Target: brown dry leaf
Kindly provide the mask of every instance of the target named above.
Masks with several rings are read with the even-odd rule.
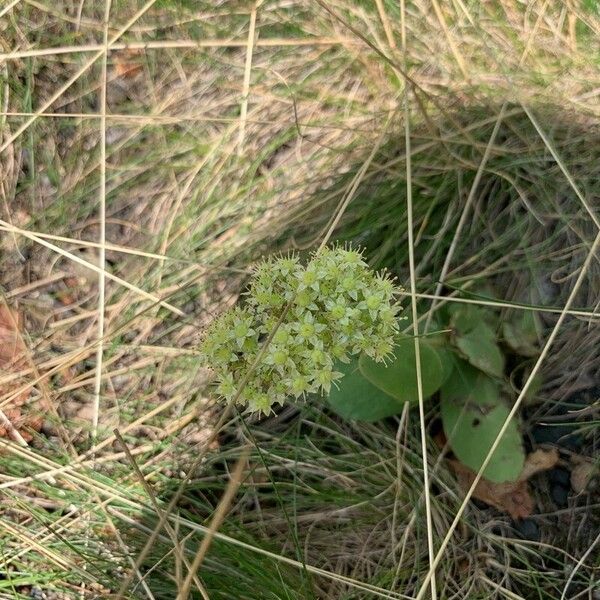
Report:
[[[495,483],[481,478],[474,490],[473,496],[489,505],[509,514],[513,519],[521,519],[530,515],[534,508],[534,502],[529,490],[528,479],[533,475],[541,471],[547,470],[555,466],[559,458],[557,449],[547,450],[537,450],[527,456],[523,470],[519,479],[515,482]],[[466,492],[471,486],[477,474],[457,460],[449,460],[450,464],[456,475],[460,487]]]
[[[548,450],[539,449],[529,454],[526,459],[519,481],[523,481],[528,479],[534,475],[540,472],[551,469],[559,462],[559,451],[555,448],[552,449]]]
[[[20,320],[18,314],[12,311],[6,305],[0,305],[0,373],[16,373],[27,368],[26,349],[22,337],[19,332]],[[0,419],[0,437],[10,437],[21,442],[31,440],[32,436],[27,430],[33,429],[39,431],[42,424],[41,417],[23,414],[22,409],[23,404],[27,401],[30,395],[30,390],[19,393],[2,412],[4,417]],[[0,388],[0,396],[7,397],[15,390],[22,386],[23,381],[17,379]]]
[[[75,277],[65,277],[63,281],[65,288],[56,291],[56,299],[64,305],[69,306],[75,304],[77,300],[77,297],[75,293],[73,293],[73,289],[77,289],[78,283],[78,279]]]
[[[143,65],[141,62],[142,51],[135,49],[126,49],[117,54],[114,63],[116,76],[123,78],[132,78],[142,71]]]
[[[571,485],[574,491],[578,494],[586,491],[588,486],[591,482],[594,471],[594,464],[590,461],[580,459],[573,468],[571,474]]]
[[[507,483],[494,483],[482,478],[478,483],[473,493],[473,497],[482,501],[489,505],[509,514],[514,518],[524,518],[532,513],[534,506],[533,500],[529,492],[527,482],[523,481]],[[456,475],[459,486],[466,492],[471,486],[476,476],[475,472],[456,460],[449,460],[450,464]]]
[[[0,438],[15,438],[15,430],[27,443],[33,439],[31,431],[40,431],[43,421],[42,416],[34,416],[24,415],[20,408],[7,409],[3,411],[8,423],[5,425],[0,424]]]
[[[0,365],[4,370],[9,369],[23,357],[24,349],[24,345],[18,332],[19,322],[19,318],[17,314],[12,312],[9,308],[4,305],[0,305]]]

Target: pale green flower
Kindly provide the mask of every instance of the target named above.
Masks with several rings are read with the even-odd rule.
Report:
[[[294,313],[298,315],[303,315],[307,310],[318,311],[319,308],[315,301],[318,295],[312,290],[302,289],[296,293],[292,294],[290,298],[294,306]]]
[[[320,388],[326,393],[329,394],[330,392],[332,383],[343,376],[342,373],[337,372],[327,367],[318,370],[315,375],[315,381]]]
[[[313,386],[311,384],[309,377],[301,374],[297,373],[285,382],[289,385],[290,393],[296,398],[305,396],[305,394],[310,392]]]
[[[273,338],[273,343],[282,346],[288,344],[291,340],[292,330],[295,326],[295,324],[282,324],[277,330]],[[274,327],[270,330],[274,329]]]
[[[299,263],[299,257],[292,255],[279,259],[273,262],[273,270],[279,274],[285,277],[293,275],[301,270],[301,266]]]
[[[237,391],[235,382],[231,373],[227,373],[223,378],[217,387],[217,393],[224,397],[226,400],[230,400],[234,398]]]
[[[253,412],[269,413],[273,404],[283,403],[286,397],[300,398],[317,392],[328,393],[341,374],[333,370],[335,361],[348,362],[352,356],[363,352],[377,360],[384,360],[391,354],[398,329],[397,316],[400,308],[395,302],[398,289],[386,274],[376,274],[369,270],[360,251],[339,247],[323,249],[313,255],[304,268],[295,255],[265,260],[254,269],[243,308],[234,308],[220,317],[208,328],[203,347],[203,361],[215,371],[217,382],[216,392],[226,400],[234,399],[239,384],[247,375],[266,339],[275,331],[269,347],[239,396],[239,402]]]
[[[309,342],[314,344],[319,338],[319,337],[326,328],[324,324],[318,322],[315,317],[311,312],[306,312],[302,319],[292,325],[292,327],[296,333],[296,340],[304,343]]]
[[[267,393],[263,392],[258,392],[248,399],[248,407],[249,411],[254,412],[262,412],[265,416],[269,415],[272,411],[272,407],[273,401]]]
[[[305,290],[313,290],[318,293],[319,291],[319,274],[317,269],[309,264],[304,271],[298,271],[296,274],[296,278],[298,281],[297,291],[299,292]]]
[[[240,348],[244,347],[244,342],[249,338],[253,338],[256,334],[255,330],[252,328],[254,321],[253,315],[248,312],[238,308],[234,309],[233,318],[231,321],[231,332],[236,344]]]

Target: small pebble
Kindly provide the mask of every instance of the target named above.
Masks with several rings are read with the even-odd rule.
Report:
[[[562,425],[554,426],[537,425],[532,428],[531,435],[534,440],[537,444],[555,444],[574,451],[578,451],[582,445],[582,439],[580,435],[573,433],[573,427],[566,426]]]
[[[549,481],[553,484],[558,484],[567,488],[569,488],[570,484],[570,476],[569,471],[563,468],[557,467],[548,471],[548,475]]]
[[[558,508],[566,508],[568,505],[568,488],[562,485],[558,484],[553,484],[551,487],[551,496],[554,502]]]
[[[561,425],[555,426],[537,425],[533,427],[531,434],[533,438],[538,444],[547,443],[558,443],[559,439],[572,431],[572,429]]]
[[[76,417],[81,420],[86,421],[91,421],[93,417],[94,413],[94,406],[91,404],[85,404],[81,406],[77,412]]]
[[[525,539],[532,541],[540,541],[540,532],[538,524],[534,520],[529,518],[525,518],[525,519],[514,521],[514,527],[519,534]]]

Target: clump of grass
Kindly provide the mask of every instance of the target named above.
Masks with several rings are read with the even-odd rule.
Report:
[[[418,425],[394,420],[381,424],[343,424],[315,406],[304,406],[294,411],[296,419],[272,419],[265,423],[238,426],[237,435],[256,444],[246,478],[220,533],[229,537],[216,538],[213,559],[203,566],[203,580],[211,597],[301,598],[414,597],[428,568]],[[495,577],[508,573],[510,589],[523,596],[554,596],[565,580],[564,572],[571,560],[560,547],[521,540],[509,522],[482,510],[471,510],[438,572],[438,593],[444,598],[455,594],[481,598],[496,588]],[[218,504],[228,469],[239,451],[239,443],[235,438],[222,446],[221,454],[209,457],[202,474],[190,485],[173,518],[180,526],[182,534],[206,522]],[[433,452],[430,456],[433,485],[432,508],[436,539],[444,534],[460,502],[454,482]],[[158,566],[147,579],[152,589],[157,591],[174,572],[169,541],[163,536],[146,567]],[[573,589],[584,589],[592,585],[591,561],[576,575]],[[152,529],[154,521],[137,526],[140,546]],[[233,570],[239,574],[224,589],[222,581]],[[192,557],[196,548],[190,539],[189,552]],[[177,588],[174,581],[164,597]],[[240,543],[246,544],[242,556],[239,551]]]

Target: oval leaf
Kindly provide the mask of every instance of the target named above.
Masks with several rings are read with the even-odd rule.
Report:
[[[328,399],[329,406],[340,416],[346,419],[352,419],[372,422],[401,412],[404,404],[375,386],[363,376],[359,369],[358,360],[354,360],[350,363],[337,363],[333,369],[345,375],[337,382],[337,386],[332,386]]]
[[[504,356],[496,342],[496,338],[493,329],[486,323],[481,321],[472,329],[464,334],[456,335],[455,342],[457,347],[466,360],[479,369],[492,376],[501,377],[504,371],[505,361]]]
[[[480,308],[474,305],[468,304],[451,305],[447,310],[450,317],[450,325],[457,335],[463,335],[467,334],[484,321],[484,313]]]
[[[454,352],[446,347],[440,347],[434,346],[434,348],[440,358],[443,370],[442,377],[442,382],[439,387],[448,380],[451,374],[455,367],[456,360]]]
[[[474,471],[478,472],[503,425],[510,411],[500,397],[499,388],[491,378],[466,363],[461,361],[441,390],[441,413],[444,430],[450,446],[458,459]],[[524,466],[525,455],[517,422],[513,418],[482,475],[490,481],[497,483],[517,480]]]
[[[508,346],[518,354],[530,357],[539,355],[537,329],[537,317],[535,313],[531,311],[525,311],[520,315],[518,315],[512,319],[506,320],[502,323],[502,329],[503,337]]]
[[[374,385],[402,403],[406,402],[418,403],[418,396],[414,341],[411,336],[399,339],[394,349],[395,358],[385,364],[376,362],[364,355],[359,360],[360,371]],[[438,390],[453,366],[446,363],[452,360],[449,354],[437,350],[424,340],[420,340],[420,347],[422,383],[424,399],[428,397]]]

